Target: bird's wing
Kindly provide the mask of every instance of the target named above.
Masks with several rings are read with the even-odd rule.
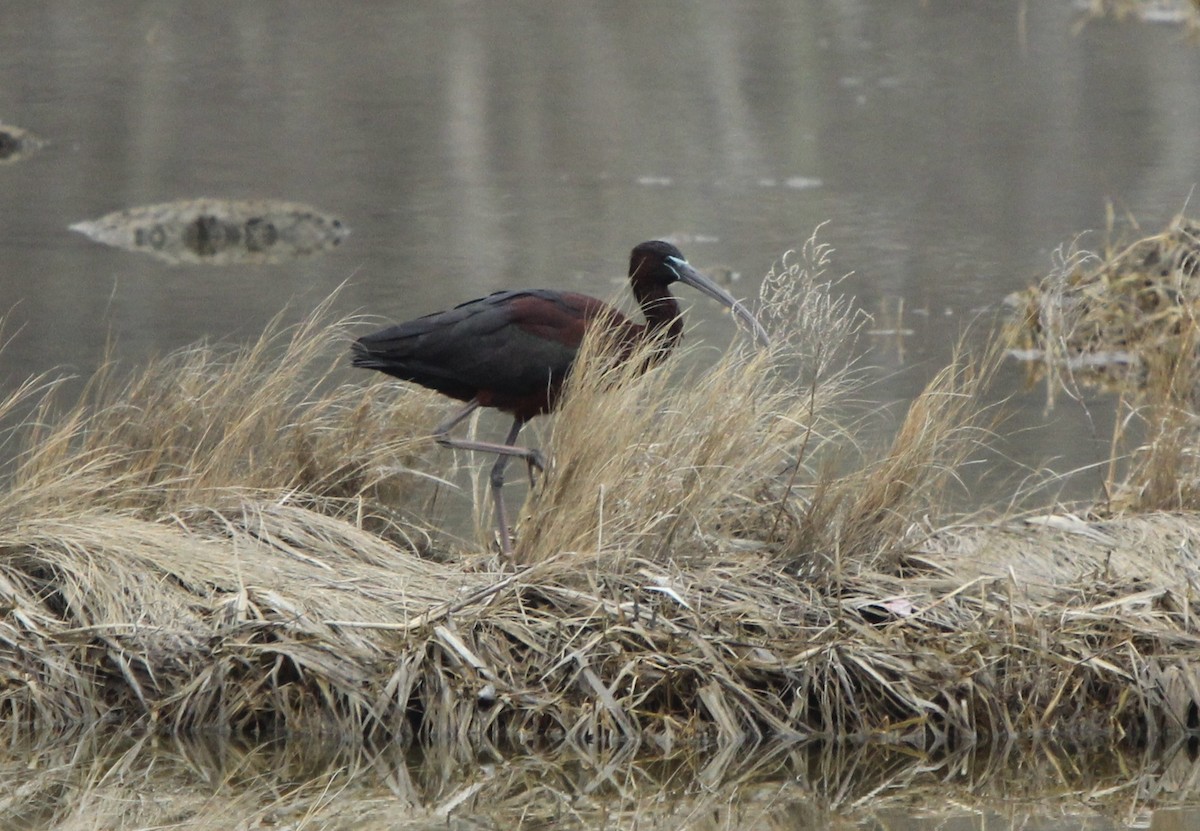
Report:
[[[466,400],[485,390],[513,397],[534,395],[561,381],[571,367],[589,319],[610,309],[605,303],[581,294],[543,290],[503,291],[360,338],[355,347],[355,365],[377,369]]]

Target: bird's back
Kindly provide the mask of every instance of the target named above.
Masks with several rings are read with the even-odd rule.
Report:
[[[571,368],[589,320],[608,314],[623,322],[624,317],[600,301],[582,294],[545,290],[503,291],[360,337],[353,345],[353,366],[375,369],[464,401],[477,399],[485,406],[492,406],[527,418],[552,408],[555,394]]]

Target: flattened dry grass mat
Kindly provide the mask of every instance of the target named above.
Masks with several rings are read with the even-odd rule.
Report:
[[[666,751],[694,741],[736,742],[751,737],[880,739],[928,748],[1032,734],[1077,738],[1152,738],[1197,728],[1196,660],[1200,650],[1185,590],[1100,574],[1088,585],[1026,591],[1013,575],[984,573],[962,582],[936,569],[904,575],[860,574],[818,591],[809,580],[785,577],[769,557],[744,553],[671,566],[632,558],[622,571],[598,571],[588,553],[565,555],[515,574],[470,573],[422,562],[338,527],[316,528],[302,508],[245,504],[241,517],[204,527],[85,516],[79,525],[30,524],[23,552],[6,552],[0,577],[5,613],[0,629],[0,706],[10,732],[43,731],[100,721],[149,722],[169,731],[321,730],[434,743],[615,745],[629,742]],[[339,557],[306,546],[318,535],[358,554]]]
[[[976,404],[995,358],[959,357],[914,401],[892,445],[847,466],[855,429],[840,406],[855,388],[850,345],[861,319],[824,274],[826,250],[812,242],[767,279],[761,315],[774,335],[770,351],[740,341],[718,357],[703,349],[638,375],[586,347],[546,446],[554,462],[519,514],[515,564],[501,564],[484,538],[450,550],[426,519],[430,495],[453,489],[455,473],[427,435],[445,410],[435,397],[394,383],[369,383],[345,369],[348,320],[273,327],[258,343],[233,351],[197,346],[144,368],[127,381],[102,371],[77,405],[60,409],[52,386],[33,381],[0,404],[0,419],[35,401],[35,412],[7,434],[12,460],[0,491],[0,719],[13,738],[99,723],[142,724],[164,732],[324,731],[409,744],[633,746],[667,752],[689,742],[730,744],[750,738],[879,740],[937,749],[1026,734],[1147,740],[1199,726],[1191,560],[1171,559],[1193,543],[1189,516],[1166,528],[1110,522],[1087,538],[1065,520],[949,530],[939,511],[944,486],[987,434],[990,415]],[[1052,534],[1091,545],[1084,557]],[[1137,554],[1153,550],[1153,564],[1140,568]]]

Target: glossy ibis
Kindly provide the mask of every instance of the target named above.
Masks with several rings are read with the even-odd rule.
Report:
[[[525,422],[554,408],[588,327],[596,322],[614,328],[625,358],[639,342],[658,338],[662,344],[652,357],[660,361],[681,338],[683,329],[679,305],[668,289],[673,282],[686,283],[727,306],[750,327],[761,344],[769,342],[765,330],[742,304],[687,263],[677,247],[665,241],[648,241],[633,248],[628,272],[631,288],[647,322],[635,323],[602,301],[583,294],[543,289],[502,291],[366,335],[352,344],[353,366],[373,369],[429,388],[468,404],[434,428],[433,437],[442,446],[498,454],[490,476],[497,526],[504,556],[511,557],[511,543],[501,490],[508,461],[515,456],[526,461],[532,481],[533,469],[545,470],[540,452],[513,444]],[[512,425],[502,444],[453,438],[448,433],[479,407],[492,407],[514,416]]]

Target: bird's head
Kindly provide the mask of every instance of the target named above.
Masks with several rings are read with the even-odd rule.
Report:
[[[655,284],[666,286],[681,279],[677,270],[671,267],[671,261],[687,264],[682,252],[673,244],[660,240],[654,240],[641,243],[632,250],[630,260],[629,277],[632,282],[650,285]]]
[[[709,278],[695,270],[687,261],[676,246],[666,241],[656,240],[640,243],[631,252],[629,279],[633,285],[666,287],[675,282],[681,282],[692,287],[727,307],[752,330],[759,343],[764,346],[769,345],[769,337],[764,329],[747,308]]]

